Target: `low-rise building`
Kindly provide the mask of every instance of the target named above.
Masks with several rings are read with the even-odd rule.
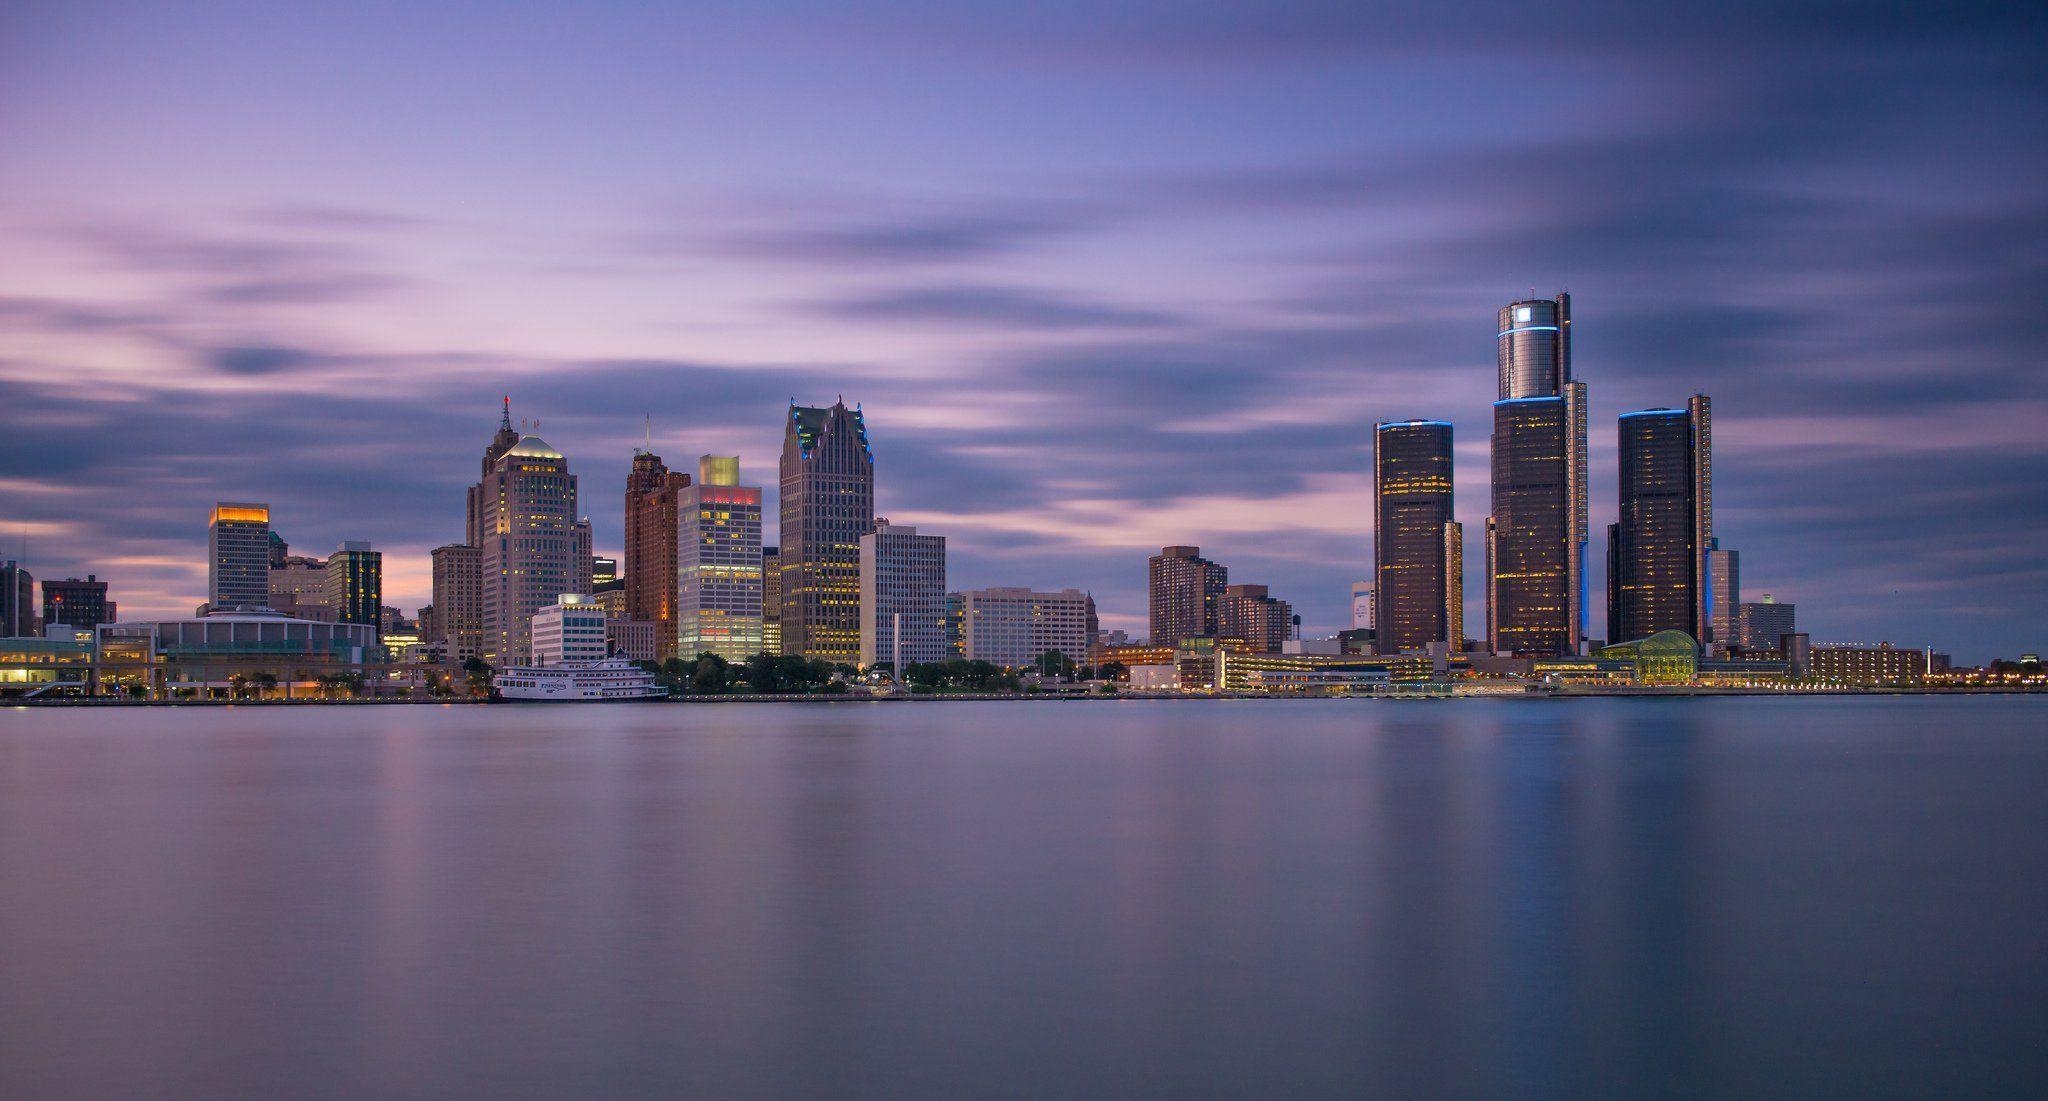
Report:
[[[642,621],[623,616],[615,618],[608,615],[606,621],[606,636],[611,655],[637,661],[654,661],[658,655],[659,640],[658,624],[652,621]]]
[[[1895,648],[1889,641],[1877,645],[1817,644],[1810,645],[1806,676],[1810,679],[1830,684],[1871,687],[1916,685],[1925,681],[1930,656],[1924,650]]]
[[[535,613],[531,621],[533,664],[540,666],[589,663],[603,660],[607,655],[606,615],[603,608],[590,596],[574,593],[560,594],[555,603],[544,607]]]

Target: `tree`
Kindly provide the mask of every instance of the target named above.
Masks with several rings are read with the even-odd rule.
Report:
[[[1107,681],[1127,681],[1129,677],[1128,667],[1121,661],[1112,660],[1104,663],[1097,670],[1098,676]]]
[[[1044,676],[1050,677],[1057,676],[1070,678],[1075,664],[1061,652],[1056,650],[1048,650],[1038,656],[1033,663],[1036,669]]]
[[[489,692],[493,670],[492,666],[477,657],[472,656],[463,662],[463,668],[469,691],[473,695],[481,695]],[[329,678],[322,678],[323,682]]]
[[[279,682],[276,675],[267,671],[259,671],[249,678],[255,683],[257,697],[261,698],[266,691],[274,690]]]
[[[728,684],[728,664],[725,659],[715,653],[705,652],[698,655],[691,678],[691,691],[703,694],[714,694],[724,692]]]

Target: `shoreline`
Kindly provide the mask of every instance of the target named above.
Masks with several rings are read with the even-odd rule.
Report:
[[[1801,689],[1693,686],[1588,689],[1574,688],[1522,692],[1444,693],[1368,693],[1352,695],[1135,693],[1099,694],[1067,693],[957,693],[924,695],[752,694],[691,695],[639,701],[526,701],[479,698],[425,699],[394,697],[351,699],[141,700],[107,697],[0,700],[0,709],[13,708],[295,707],[338,706],[550,706],[564,703],[709,704],[788,703],[809,704],[847,704],[993,702],[1069,703],[1138,701],[1231,702],[1250,700],[1326,701],[1451,702],[1462,700],[1562,700],[1600,698],[1689,698],[1722,697],[1827,698],[1874,696],[1979,696],[2048,695],[2048,689],[2028,687],[1856,687]]]

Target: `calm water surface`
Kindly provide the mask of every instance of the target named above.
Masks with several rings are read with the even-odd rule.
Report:
[[[0,1097],[903,1096],[1964,1096],[2048,1094],[2048,698],[1291,702],[0,710]]]

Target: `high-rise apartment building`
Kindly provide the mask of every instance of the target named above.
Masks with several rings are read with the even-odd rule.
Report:
[[[625,504],[625,585],[627,613],[634,619],[655,624],[655,649],[661,660],[678,654],[676,607],[678,588],[677,557],[679,542],[679,493],[692,482],[689,474],[668,469],[659,455],[641,449],[635,454],[628,477]]]
[[[1500,309],[1497,320],[1497,399],[1493,406],[1491,512],[1485,529],[1487,646],[1492,652],[1543,655],[1576,653],[1582,640],[1585,618],[1585,549],[1589,536],[1586,453],[1587,397],[1585,385],[1572,379],[1570,295],[1561,293],[1553,300],[1521,300]]]
[[[459,663],[481,655],[483,622],[480,548],[469,544],[447,544],[431,551],[434,635],[422,640],[430,644],[438,642],[443,646],[447,661]]]
[[[709,651],[736,663],[762,651],[762,489],[739,485],[739,461],[736,456],[701,456],[697,481],[678,490],[677,621],[679,651],[688,657]]]
[[[41,635],[41,629],[35,599],[36,587],[33,575],[17,562],[10,560],[0,564],[0,637],[28,637]]]
[[[894,525],[878,517],[875,529],[859,540],[860,602],[861,627],[859,664],[864,668],[890,661],[898,679],[909,665],[942,662],[949,657],[946,627],[946,543],[943,536],[920,534],[914,526]],[[894,667],[899,655],[902,667]]]
[[[1702,636],[1708,605],[1706,554],[1712,542],[1710,403],[1705,395],[1696,395],[1685,409],[1653,409],[1622,414],[1618,421],[1619,519],[1611,528],[1609,644],[1639,639],[1661,631],[1678,630],[1698,639]]]
[[[482,636],[481,657],[494,666],[521,664],[531,659],[530,633],[533,615],[565,593],[584,594],[579,585],[587,587],[588,543],[576,530],[577,479],[570,473],[566,458],[537,436],[524,436],[490,462],[483,480],[471,492],[478,507]]]
[[[85,579],[44,580],[41,584],[43,625],[63,624],[85,630],[92,630],[102,623],[116,622],[117,616],[116,603],[107,599],[108,583],[97,579],[95,574]],[[0,613],[0,623],[7,617]]]
[[[1737,644],[1737,620],[1741,601],[1738,551],[1720,549],[1716,539],[1707,554],[1706,571],[1706,586],[1708,613],[1705,622],[1708,628],[1704,641],[1712,654],[1724,654]]]
[[[1243,640],[1260,652],[1277,653],[1293,634],[1293,611],[1288,602],[1271,596],[1266,585],[1243,584],[1227,586],[1218,603],[1218,638]]]
[[[1765,593],[1760,601],[1742,603],[1738,608],[1734,645],[1748,652],[1782,651],[1785,637],[1796,633],[1796,604],[1777,602],[1770,593]]]
[[[268,573],[270,558],[269,506],[260,503],[220,502],[214,507],[209,524],[209,605],[216,610],[269,607]]]
[[[325,582],[324,591],[325,602],[334,609],[335,621],[367,625],[382,630],[381,554],[364,541],[346,541],[326,561],[324,567]]]
[[[1069,588],[1055,592],[1038,592],[1022,587],[1001,587],[959,592],[964,657],[1010,668],[1026,668],[1048,651],[1056,651],[1077,664],[1087,661],[1089,649],[1088,621],[1092,613],[1092,599],[1083,591]]]
[[[1377,424],[1374,435],[1374,537],[1376,648],[1381,655],[1426,650],[1434,643],[1446,643],[1454,648],[1452,594],[1447,584],[1458,556],[1450,545],[1455,533],[1453,479],[1452,425],[1444,421],[1416,420]]]
[[[781,632],[783,653],[850,665],[859,658],[859,539],[874,527],[874,460],[862,411],[846,407],[842,398],[829,408],[790,406],[780,464],[780,514]]]
[[[1148,562],[1151,643],[1156,646],[1178,646],[1184,639],[1216,636],[1219,629],[1219,603],[1228,585],[1228,568],[1200,556],[1198,546],[1166,546]]]

